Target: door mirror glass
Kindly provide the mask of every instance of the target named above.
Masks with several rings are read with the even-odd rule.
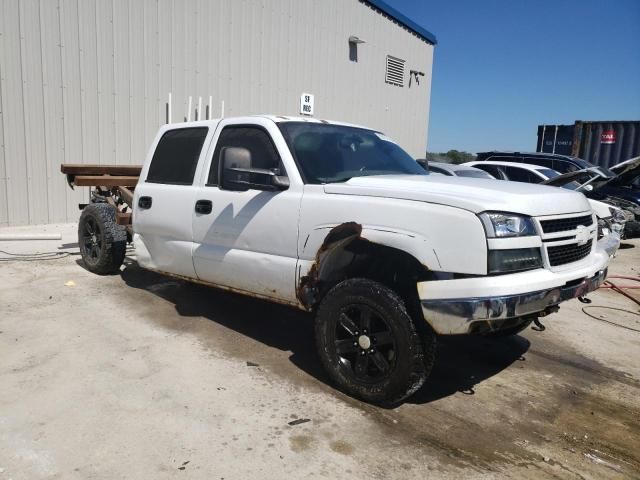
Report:
[[[252,164],[252,155],[249,149],[242,147],[224,147],[221,152],[222,174],[222,178],[221,185],[223,189],[238,191],[245,191],[250,189],[265,190],[286,190],[289,186],[289,179],[285,176],[281,176],[281,172],[276,168],[272,169],[254,168]]]
[[[240,147],[226,147],[221,151],[222,169],[222,180],[221,185],[223,189],[243,191],[250,189],[248,185],[250,178],[249,174],[246,170],[251,169],[251,153],[248,149]]]

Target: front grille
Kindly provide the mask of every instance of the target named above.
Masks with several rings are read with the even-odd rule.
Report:
[[[589,240],[585,245],[579,246],[577,244],[573,244],[557,246],[551,246],[547,248],[547,251],[549,259],[549,264],[552,266],[557,266],[578,261],[589,255],[592,245],[592,240]]]
[[[548,220],[541,220],[540,222],[544,233],[552,233],[575,230],[579,225],[590,226],[593,224],[593,218],[591,214],[579,217],[567,218]]]

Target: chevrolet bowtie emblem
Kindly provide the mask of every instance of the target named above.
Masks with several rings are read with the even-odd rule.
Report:
[[[586,244],[590,239],[591,237],[591,233],[589,229],[583,225],[579,225],[576,230],[576,239],[578,242],[578,246],[582,246]]]

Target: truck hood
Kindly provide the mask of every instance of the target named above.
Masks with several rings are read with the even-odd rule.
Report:
[[[582,212],[591,210],[589,203],[582,194],[558,188],[498,180],[424,175],[382,175],[355,177],[343,183],[332,183],[323,185],[326,194],[356,195],[400,199],[440,204],[460,208],[476,213],[487,211],[502,211],[534,216],[538,216]]]

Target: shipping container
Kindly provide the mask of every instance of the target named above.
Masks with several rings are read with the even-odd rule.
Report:
[[[563,155],[571,155],[573,142],[574,129],[574,125],[540,125],[538,128],[538,141],[536,149],[537,152],[552,153]]]
[[[608,168],[630,158],[640,155],[640,121],[577,121],[572,125],[538,125],[538,138],[536,151],[543,152],[569,155],[581,158],[594,164]]]

